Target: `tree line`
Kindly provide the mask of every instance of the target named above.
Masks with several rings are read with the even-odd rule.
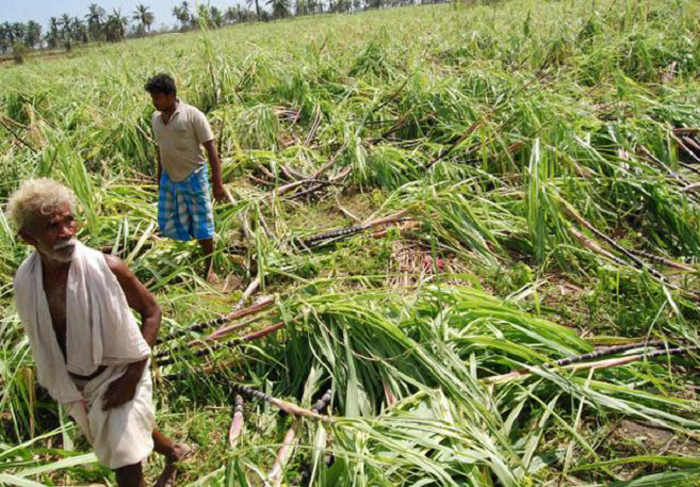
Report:
[[[173,29],[152,30],[156,19],[149,6],[140,3],[129,15],[124,15],[120,8],[108,12],[96,3],[89,5],[87,14],[82,17],[63,14],[59,17],[51,17],[44,32],[41,24],[33,20],[26,22],[0,22],[0,54],[13,51],[17,54],[26,50],[44,48],[52,49],[63,48],[70,51],[76,43],[103,42],[117,42],[129,37],[142,37],[152,33],[161,33],[174,30],[183,31],[198,29],[203,25],[211,29],[244,22],[277,20],[297,15],[308,15],[324,13],[351,13],[356,11],[421,3],[437,3],[444,0],[246,0],[246,6],[237,5],[222,9],[215,6],[201,4],[196,7],[185,0],[173,7],[171,13],[178,25]]]

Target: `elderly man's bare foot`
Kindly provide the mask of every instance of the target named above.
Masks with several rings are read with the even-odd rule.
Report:
[[[177,474],[177,464],[193,454],[193,449],[185,444],[178,444],[173,447],[174,453],[168,457],[165,468],[159,477],[154,487],[173,487]]]

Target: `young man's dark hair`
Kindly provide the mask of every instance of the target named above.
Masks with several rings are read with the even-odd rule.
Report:
[[[174,79],[168,73],[159,73],[147,81],[144,89],[151,94],[162,94],[167,95],[171,94],[176,94],[177,91]]]

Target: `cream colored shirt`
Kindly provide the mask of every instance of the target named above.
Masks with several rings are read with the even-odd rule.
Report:
[[[206,158],[201,145],[214,139],[212,131],[204,114],[196,108],[178,101],[177,108],[166,125],[164,123],[160,112],[155,112],[152,118],[152,128],[160,152],[162,167],[172,181],[177,182],[184,180],[195,170],[206,164]]]

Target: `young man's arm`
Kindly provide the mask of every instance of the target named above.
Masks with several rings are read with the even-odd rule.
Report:
[[[161,157],[160,150],[161,149],[157,148],[158,155],[157,168],[157,184],[160,189],[160,184],[162,173],[162,161]]]
[[[203,143],[206,150],[212,174],[212,182],[214,198],[218,201],[222,202],[226,200],[226,196],[222,181],[222,174],[221,165],[213,139]]]
[[[110,269],[117,279],[126,296],[129,306],[138,312],[142,318],[142,325],[141,332],[146,342],[152,347],[156,344],[159,329],[161,321],[161,311],[153,296],[121,260],[116,257],[107,255],[105,258]],[[129,365],[126,372],[122,377],[111,383],[103,398],[103,409],[106,410],[120,405],[132,400],[136,392],[136,387],[143,373],[147,359]]]

